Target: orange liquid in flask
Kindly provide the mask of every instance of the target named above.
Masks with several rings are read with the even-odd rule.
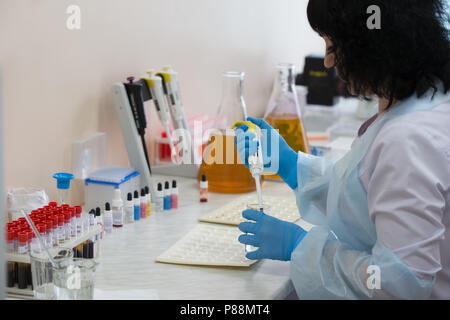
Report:
[[[305,153],[310,153],[310,147],[307,138],[305,129],[303,123],[297,114],[277,114],[271,113],[265,118],[266,122],[274,128],[279,130],[279,134],[283,137],[289,146],[296,152],[301,151]],[[282,180],[279,176],[275,174],[267,173],[263,175],[267,178],[272,179]]]
[[[241,193],[252,192],[256,190],[255,181],[249,170],[240,160],[236,150],[235,151],[234,135],[218,134],[214,134],[211,138],[204,152],[202,164],[199,171],[198,178],[200,182],[202,174],[205,174],[208,181],[208,190],[212,192],[225,193]],[[261,176],[261,181],[264,179]]]

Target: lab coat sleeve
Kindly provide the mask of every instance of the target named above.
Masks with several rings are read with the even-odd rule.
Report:
[[[321,225],[325,223],[325,217],[328,189],[333,163],[325,158],[315,156],[301,152],[298,153],[297,170],[297,174],[298,186],[294,191],[296,195],[297,203],[302,219],[310,223],[317,225]]]
[[[316,226],[309,231],[291,255],[291,277],[299,299],[425,299],[430,296],[433,282],[420,279],[403,264],[397,256],[380,242],[377,242],[370,252],[354,250],[337,239],[332,231],[325,226]]]

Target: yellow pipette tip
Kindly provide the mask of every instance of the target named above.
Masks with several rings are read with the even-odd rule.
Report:
[[[247,125],[249,129],[247,130],[250,132],[256,132],[256,126],[253,122],[247,121],[237,121],[232,125],[232,129],[234,129],[243,125]]]

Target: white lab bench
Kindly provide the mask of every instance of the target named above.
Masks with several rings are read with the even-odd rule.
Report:
[[[262,260],[248,267],[215,267],[169,264],[155,262],[155,258],[164,252],[195,227],[199,223],[198,218],[205,214],[226,204],[230,201],[247,194],[229,194],[209,193],[209,202],[199,203],[199,188],[196,179],[153,175],[154,183],[176,179],[179,191],[179,209],[160,212],[152,211],[151,216],[113,230],[111,234],[103,234],[100,257],[96,259],[99,263],[96,273],[96,289],[101,291],[106,298],[117,296],[132,299],[195,300],[239,300],[267,300],[287,298],[294,290],[290,277],[290,262]],[[357,103],[356,99],[341,99],[335,108],[328,110],[310,108],[304,118],[308,131],[325,132],[331,140],[311,144],[324,146],[333,139],[337,145],[331,145],[330,160],[335,160],[345,153],[349,143],[355,136],[357,129],[364,121],[355,117]],[[294,193],[284,182],[266,180],[263,187],[263,194],[274,196],[289,197],[295,198]],[[343,135],[344,143],[340,140],[336,140],[332,130],[326,128],[333,124],[338,136]],[[307,230],[312,226],[302,219],[296,222]]]
[[[155,258],[164,252],[199,223],[198,218],[204,214],[224,205],[242,194],[225,194],[211,193],[208,203],[200,203],[198,183],[195,179],[175,178],[179,187],[179,209],[162,212],[152,212],[151,216],[116,229],[110,234],[103,235],[102,250],[96,275],[96,288],[102,290],[120,290],[127,291],[140,290],[154,293],[158,299],[190,300],[207,299],[284,299],[294,290],[289,274],[290,263],[263,259],[249,267],[212,267],[168,264],[155,262]],[[263,194],[295,198],[293,192],[285,183],[266,180],[263,189]],[[166,181],[164,176],[154,176],[155,181]],[[137,295],[136,299],[146,298]],[[305,222],[299,221],[299,226]],[[174,176],[166,178],[172,180]]]
[[[102,290],[117,290],[130,291],[129,298],[139,292],[152,298],[180,300],[214,299],[252,299],[259,300],[284,299],[292,293],[294,288],[290,278],[290,263],[271,260],[261,260],[249,267],[214,267],[168,264],[155,262],[155,258],[164,252],[191,230],[199,223],[198,218],[207,213],[224,205],[243,194],[228,194],[210,193],[209,202],[200,204],[198,182],[194,179],[176,178],[179,189],[179,209],[162,212],[152,212],[150,217],[114,230],[112,234],[105,234],[102,241],[102,251],[96,276],[96,288]],[[346,146],[340,146],[330,156],[335,160],[344,154],[350,141],[356,136],[357,129],[364,121],[355,117],[358,99],[340,99],[338,104],[333,109],[319,108],[319,112],[313,107],[309,109],[305,116],[306,126],[312,131],[331,133],[329,141],[336,139],[327,127],[334,124],[338,136],[342,134],[347,139]],[[295,198],[294,193],[284,182],[266,180],[263,189],[263,194]],[[308,231],[312,226],[302,219],[296,222]],[[175,177],[154,176],[154,183],[171,179]],[[338,128],[347,128],[346,133]],[[137,299],[147,297],[133,296]]]

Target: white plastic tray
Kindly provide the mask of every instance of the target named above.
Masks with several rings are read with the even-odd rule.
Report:
[[[155,259],[157,262],[177,264],[194,265],[221,266],[248,267],[257,261],[251,260],[245,258],[245,250],[244,245],[238,242],[238,238],[242,233],[237,227],[205,223],[199,223],[198,225],[166,251]]]
[[[228,204],[217,209],[200,217],[198,221],[232,225],[236,226],[245,220],[242,216],[242,212],[247,208],[247,204],[257,203],[258,202],[256,194],[251,194],[253,195],[244,196],[234,200],[229,203]],[[263,203],[268,205],[270,211],[265,213],[282,220],[290,222],[294,222],[300,219],[300,215],[296,203],[295,198],[288,198],[263,195]]]

